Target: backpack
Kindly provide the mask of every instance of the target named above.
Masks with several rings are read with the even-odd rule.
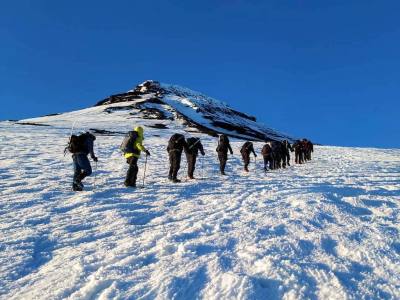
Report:
[[[216,150],[217,152],[222,151],[227,151],[229,143],[229,141],[228,137],[224,134],[222,134],[221,136],[220,134],[218,145]]]
[[[261,154],[264,156],[270,155],[272,151],[272,149],[269,144],[265,144],[262,149]]]
[[[184,136],[181,134],[176,133],[172,135],[168,143],[167,151],[168,149],[168,151],[176,149],[180,148],[177,146],[182,143],[182,140],[184,140]]]
[[[198,138],[192,137],[187,139],[188,152],[197,154],[199,149],[200,139]]]
[[[187,139],[187,144],[189,149],[193,149],[194,148],[197,141],[197,139],[193,137]]]
[[[246,142],[245,142],[240,151],[241,153],[245,153],[250,151],[251,149],[252,143],[248,141]]]
[[[270,144],[271,148],[274,153],[277,152],[279,152],[281,149],[281,143],[277,141],[272,141]]]
[[[132,153],[136,152],[135,149],[135,143],[138,137],[138,133],[135,131],[129,131],[122,142],[120,146],[120,150],[125,154],[126,153]]]
[[[75,153],[86,152],[86,134],[80,134],[79,136],[75,135],[71,135],[70,140],[68,144],[67,148],[69,152],[75,154]]]

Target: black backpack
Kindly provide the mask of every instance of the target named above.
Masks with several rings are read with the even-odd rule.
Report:
[[[168,143],[167,151],[168,151],[180,148],[179,147],[179,145],[181,145],[185,138],[183,138],[185,137],[181,134],[176,133],[172,135]]]
[[[129,131],[122,142],[120,146],[120,150],[125,154],[126,153],[132,153],[136,152],[135,149],[135,143],[138,137],[138,133],[135,131]]]
[[[265,144],[262,149],[261,154],[265,156],[270,155],[272,153],[272,149],[270,145],[269,144]]]
[[[228,137],[224,134],[223,134],[221,135],[220,135],[217,148],[216,150],[217,152],[222,151],[227,151],[229,143],[229,141]]]
[[[187,144],[189,149],[195,149],[197,144],[201,141],[197,138],[193,137],[187,139]]]
[[[199,149],[200,139],[198,138],[192,137],[187,139],[188,152],[193,154],[197,154]]]
[[[77,153],[85,153],[86,151],[86,138],[87,138],[86,134],[81,134],[79,135],[71,135],[70,140],[68,144],[67,148],[69,152],[74,154]]]
[[[245,153],[251,151],[252,145],[252,143],[248,141],[246,142],[245,142],[240,151],[241,153]]]

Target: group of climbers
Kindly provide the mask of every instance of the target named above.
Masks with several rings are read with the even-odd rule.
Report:
[[[290,152],[295,152],[295,162],[301,164],[311,159],[311,154],[313,151],[313,144],[307,139],[297,140],[292,146],[287,140],[281,141],[270,141],[265,144],[261,151],[264,161],[264,171],[285,168],[290,165]],[[168,175],[168,179],[175,183],[181,182],[178,178],[178,172],[180,168],[182,153],[185,152],[187,164],[188,179],[194,179],[194,174],[197,157],[200,152],[203,157],[205,154],[204,149],[199,138],[191,137],[187,139],[181,134],[175,133],[170,137],[167,148],[170,166]],[[77,136],[72,134],[67,148],[72,154],[74,169],[73,183],[72,187],[74,191],[79,191],[83,190],[82,180],[87,176],[91,175],[92,169],[87,156],[90,155],[93,160],[97,163],[97,158],[94,154],[93,147],[93,143],[96,138],[91,133],[87,132]],[[137,176],[138,172],[138,160],[143,151],[146,155],[146,162],[150,152],[143,146],[144,135],[143,128],[139,126],[126,135],[120,147],[129,166],[124,183],[126,187],[136,187]],[[221,175],[225,175],[225,169],[228,158],[228,151],[232,156],[233,153],[228,136],[224,134],[220,134],[216,150],[217,151]],[[252,152],[256,159],[257,155],[252,142],[246,141],[242,146],[240,151],[244,165],[244,171],[249,173],[250,156]]]
[[[182,134],[177,133],[172,135],[168,143],[167,150],[169,157],[170,167],[168,175],[169,180],[175,183],[180,182],[177,176],[180,167],[182,152],[185,151],[188,167],[188,176],[190,179],[194,179],[195,166],[199,150],[203,157],[205,155],[204,150],[199,138],[195,138],[193,137],[186,140]]]
[[[299,164],[303,164],[307,161],[311,160],[311,155],[314,150],[313,147],[313,143],[310,141],[306,139],[301,139],[303,140],[297,140],[293,145],[293,146],[295,153],[295,162]]]
[[[313,151],[313,144],[307,139],[302,140],[297,140],[292,146],[287,140],[281,141],[271,141],[266,143],[262,149],[261,153],[262,153],[264,160],[264,171],[277,169],[281,168],[285,168],[290,165],[290,152],[295,152],[295,164],[301,164],[308,160],[311,160],[311,154]]]

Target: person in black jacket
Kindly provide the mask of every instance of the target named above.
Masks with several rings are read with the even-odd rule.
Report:
[[[73,161],[74,171],[73,182],[72,187],[74,191],[82,191],[84,186],[83,187],[82,180],[86,177],[92,175],[92,168],[89,160],[87,156],[90,154],[91,157],[96,163],[99,159],[95,156],[93,148],[94,142],[97,138],[89,132],[86,132],[78,137],[79,141],[77,151],[73,153],[72,157]]]
[[[305,153],[304,157],[306,158],[304,159],[308,161],[312,159],[312,152],[314,151],[313,144],[312,142],[306,139],[303,139],[304,143]]]
[[[225,168],[228,157],[229,156],[227,154],[229,149],[231,155],[233,155],[233,152],[228,138],[225,134],[221,134],[219,138],[218,145],[216,149],[217,153],[218,153],[218,157],[220,164],[220,171],[222,175],[226,175],[225,172]]]
[[[177,178],[177,174],[180,168],[181,157],[183,149],[185,149],[185,152],[189,150],[184,136],[181,134],[177,133],[172,135],[169,141],[167,148],[169,155],[170,168],[169,171],[168,179],[175,183],[182,182]]]
[[[199,150],[203,157],[205,155],[204,150],[199,138],[192,137],[187,139],[187,144],[188,148],[185,152],[188,165],[188,178],[190,179],[194,179],[194,174],[196,161],[198,154]]]
[[[268,168],[271,170],[274,168],[274,161],[272,149],[270,145],[268,143],[263,146],[261,153],[263,157],[264,161],[264,171],[267,172]]]
[[[254,150],[253,143],[249,141],[248,141],[246,142],[245,142],[240,151],[241,153],[244,164],[244,171],[249,172],[248,167],[248,166],[250,163],[250,154],[252,152],[256,158],[257,156]]]
[[[293,148],[295,152],[295,162],[296,164],[300,164],[304,163],[304,144],[302,141],[298,140],[293,144]]]
[[[294,150],[290,144],[287,140],[284,140],[282,143],[282,148],[283,152],[282,157],[282,165],[284,169],[287,166],[285,165],[290,166],[290,152],[293,152]]]

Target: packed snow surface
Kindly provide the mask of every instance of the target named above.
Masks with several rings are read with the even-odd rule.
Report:
[[[239,152],[242,141],[232,141],[234,156],[229,157],[227,177],[219,177],[215,150],[216,139],[201,134],[207,156],[199,158],[195,180],[172,184],[166,179],[168,170],[166,144],[172,130],[156,130],[145,127],[145,143],[151,152],[144,189],[126,189],[122,184],[127,166],[118,149],[122,136],[97,136],[95,147],[99,160],[95,175],[85,180],[85,192],[71,192],[72,165],[70,155],[62,155],[74,115],[52,127],[18,125],[11,122],[0,122],[0,299],[396,299],[400,299],[400,259],[399,218],[400,192],[400,150],[389,150],[330,147],[316,147],[312,162],[264,174],[261,170],[260,155],[248,174],[243,173]],[[139,183],[142,183],[143,157],[140,161]],[[184,158],[180,175],[184,180],[185,162]],[[262,143],[255,143],[257,153],[262,148]],[[116,113],[113,125],[118,123],[119,117]]]

